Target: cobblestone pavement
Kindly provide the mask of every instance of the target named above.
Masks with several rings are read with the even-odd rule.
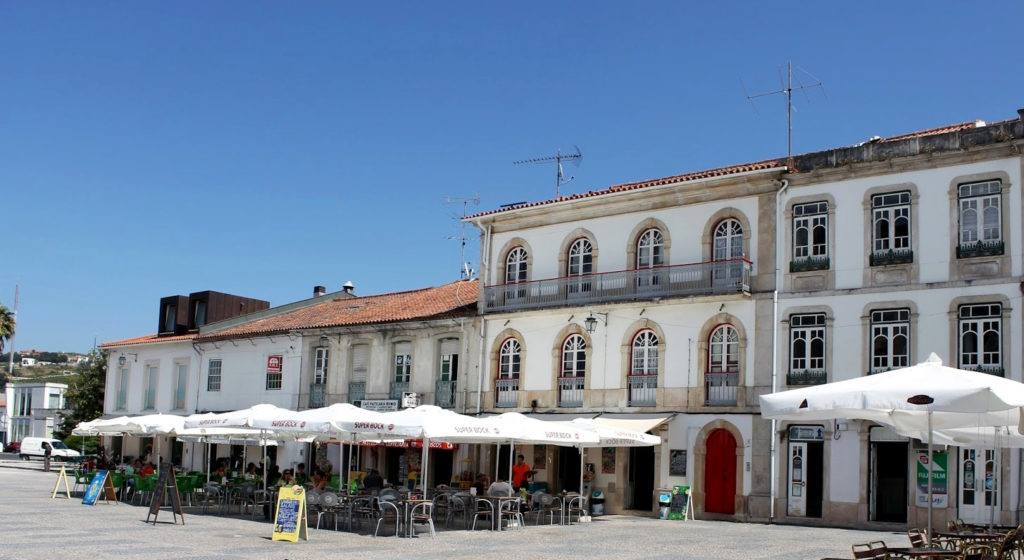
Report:
[[[170,510],[161,511],[158,525],[146,523],[148,508],[124,503],[84,506],[79,498],[49,498],[58,474],[40,472],[38,462],[27,464],[3,461],[0,466],[0,559],[96,560],[108,558],[173,559],[233,559],[378,558],[507,560],[510,556],[588,560],[601,558],[630,559],[817,559],[829,556],[851,557],[850,544],[883,539],[893,546],[906,546],[907,537],[901,533],[705,521],[668,521],[626,516],[598,516],[593,522],[569,526],[530,526],[522,530],[504,532],[449,530],[415,539],[375,537],[369,535],[310,529],[310,540],[297,543],[271,541],[271,524],[246,518],[205,515],[186,507],[185,524],[173,524]]]

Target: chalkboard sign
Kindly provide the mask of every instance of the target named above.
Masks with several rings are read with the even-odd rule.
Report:
[[[89,485],[84,495],[82,503],[86,505],[94,506],[98,498],[103,497],[109,505],[110,501],[117,502],[116,493],[110,476],[108,471],[102,470],[96,472]]]
[[[686,520],[689,507],[689,486],[674,486],[673,494],[670,505],[669,519]]]
[[[147,518],[148,523],[151,517],[155,526],[159,512],[163,503],[164,496],[169,494],[174,523],[177,523],[177,517],[180,516],[183,526],[185,522],[175,477],[173,475],[173,468],[170,463],[162,463],[155,490],[154,490]]]
[[[282,487],[279,492],[274,522],[274,532],[271,540],[285,540],[293,542],[297,542],[299,538],[308,539],[305,492],[304,488],[298,485],[291,487]]]

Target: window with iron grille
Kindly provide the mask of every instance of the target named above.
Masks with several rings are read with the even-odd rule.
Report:
[[[872,265],[896,264],[913,262],[910,234],[910,191],[872,195]]]
[[[870,351],[871,374],[909,366],[910,356],[910,309],[885,309],[871,311],[870,330],[871,334]]]
[[[970,257],[996,255],[1002,255],[1004,249],[1001,231],[1001,182],[996,180],[960,184],[958,188],[959,220],[959,234],[958,257]]]
[[[987,372],[999,375],[1003,375],[1001,324],[1002,306],[997,303],[964,305],[958,309],[959,321],[959,355],[961,368]]]
[[[791,271],[828,269],[829,265],[828,260],[828,203],[824,201],[793,205],[793,263],[791,263]]]
[[[208,363],[207,390],[211,392],[221,391],[221,374],[222,360],[218,359],[210,359]]]

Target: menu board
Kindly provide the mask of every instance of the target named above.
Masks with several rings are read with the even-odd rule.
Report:
[[[308,541],[305,492],[304,487],[296,485],[291,487],[282,487],[279,491],[274,520],[274,532],[271,540],[285,540],[293,542],[297,542],[300,537]]]
[[[167,495],[170,497],[173,519],[176,524],[179,515],[184,525],[184,517],[177,486],[176,479],[173,475],[173,466],[169,463],[162,463],[155,490],[153,493],[149,510],[147,517],[147,523],[152,516],[152,521],[155,525],[163,502],[163,498]]]

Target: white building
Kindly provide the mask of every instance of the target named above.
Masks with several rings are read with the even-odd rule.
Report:
[[[6,401],[8,405],[5,409],[5,423],[7,427],[7,442],[19,442],[25,437],[52,437],[54,429],[60,419],[60,414],[65,408],[65,393],[68,388],[67,384],[47,382],[42,383],[22,382],[9,382],[6,387]]]
[[[705,518],[767,519],[862,526],[924,525],[915,484],[918,443],[860,422],[778,425],[779,459],[775,477],[771,475],[771,425],[758,415],[757,395],[776,389],[839,380],[921,361],[934,351],[956,366],[982,370],[1020,380],[1019,314],[1011,312],[1020,295],[1021,173],[1024,123],[1017,119],[996,124],[969,123],[812,154],[622,185],[534,204],[523,204],[467,218],[482,231],[481,298],[485,410],[647,419],[664,440],[659,449],[590,453],[587,460],[602,466],[593,484],[606,492],[608,511],[652,509],[651,490],[679,484],[691,486],[694,507]],[[948,506],[936,516],[981,520],[994,494],[982,490],[981,477],[993,465],[991,449],[950,449]],[[1002,452],[997,514],[1004,523],[1018,522],[1018,453]]]

